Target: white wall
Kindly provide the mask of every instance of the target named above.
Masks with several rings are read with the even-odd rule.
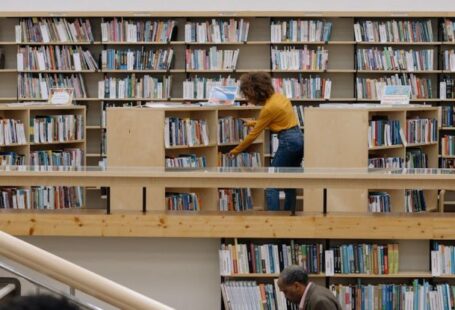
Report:
[[[451,0],[436,0],[432,1],[422,0],[312,0],[288,0],[284,1],[262,0],[168,0],[130,0],[126,1],[122,0],[73,0],[69,1],[53,0],[15,0],[13,1],[0,1],[0,11],[17,11],[21,12],[32,11],[133,11],[141,12],[146,11],[281,11],[358,11],[372,11],[376,10],[383,11],[441,11],[439,12],[455,11],[455,1]]]
[[[117,238],[27,237],[21,239],[79,265],[159,301],[179,309],[192,310],[214,310],[219,309],[221,304],[220,283],[218,260],[219,239],[136,238]],[[55,287],[55,282],[39,276],[42,281]],[[96,304],[104,308],[105,304],[99,303]],[[30,290],[30,286],[25,285],[26,290]],[[0,277],[6,273],[0,271]],[[67,291],[67,287],[60,287]]]

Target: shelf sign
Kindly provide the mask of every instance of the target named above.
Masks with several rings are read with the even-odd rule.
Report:
[[[405,104],[409,104],[410,100],[411,91],[411,87],[409,86],[385,86],[382,93],[381,100],[381,104],[398,104],[402,105]]]
[[[68,105],[72,104],[73,96],[74,92],[74,88],[50,88],[50,94],[48,102],[49,104],[58,105]]]

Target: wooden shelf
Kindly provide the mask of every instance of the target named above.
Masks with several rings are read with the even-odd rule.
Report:
[[[204,148],[213,147],[217,145],[218,144],[212,143],[210,143],[206,145],[195,145],[191,146],[187,145],[182,145],[166,147],[165,149],[167,150],[180,149],[187,149]]]
[[[438,142],[431,142],[429,143],[417,143],[413,144],[409,143],[406,145],[406,148],[419,147],[427,146],[431,146],[438,145]]]
[[[70,141],[62,141],[46,142],[42,142],[38,143],[32,142],[28,144],[31,146],[37,146],[44,145],[42,146],[49,145],[67,144],[74,144],[85,143],[85,140],[74,140]]]
[[[107,127],[103,127],[99,125],[87,125],[86,128],[88,130],[97,130],[104,129]]]
[[[5,69],[0,69],[0,73],[16,73],[19,71],[16,69],[11,68],[7,68]]]
[[[86,157],[88,157],[91,158],[89,157],[95,158],[106,157],[106,154],[94,153],[88,153],[87,152]]]
[[[16,143],[12,143],[14,144],[1,144],[0,147],[14,147],[27,146],[30,144],[28,143],[22,144]]]
[[[455,130],[455,127],[441,127],[440,130]]]
[[[368,149],[369,151],[380,150],[394,149],[398,148],[402,148],[405,146],[401,144],[398,145],[383,146],[379,146],[369,147]]]
[[[239,142],[227,143],[218,143],[217,145],[220,147],[232,146],[236,146],[242,142],[243,141],[237,141]],[[251,145],[256,144],[262,144],[263,142],[262,140],[258,139],[257,139],[251,143],[253,144]]]

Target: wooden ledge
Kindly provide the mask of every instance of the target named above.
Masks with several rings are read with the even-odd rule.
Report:
[[[152,212],[145,214],[134,212],[117,213],[109,215],[92,212],[61,213],[57,214],[34,212],[1,212],[0,217],[0,230],[18,236],[77,236],[100,237],[192,237],[215,238],[228,237],[251,238],[292,238],[369,239],[455,239],[455,215],[449,214],[390,215],[348,214],[314,215],[303,215],[291,216],[287,214],[271,214],[266,212],[247,214],[194,213],[182,213]]]

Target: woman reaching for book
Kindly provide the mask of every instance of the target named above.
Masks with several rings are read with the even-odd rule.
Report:
[[[229,152],[230,156],[235,156],[247,148],[260,134],[267,127],[273,132],[278,133],[279,145],[271,164],[272,167],[300,167],[303,156],[303,135],[298,125],[298,121],[293,110],[291,102],[283,95],[274,91],[270,76],[266,73],[256,72],[258,73],[248,73],[241,76],[240,81],[240,90],[244,97],[251,103],[263,106],[256,121],[247,121],[245,125],[254,127],[243,141],[236,147]],[[266,189],[266,195],[268,210],[276,211],[280,210],[279,197],[279,189]],[[296,189],[285,189],[285,210],[290,210],[295,211],[296,201]]]

